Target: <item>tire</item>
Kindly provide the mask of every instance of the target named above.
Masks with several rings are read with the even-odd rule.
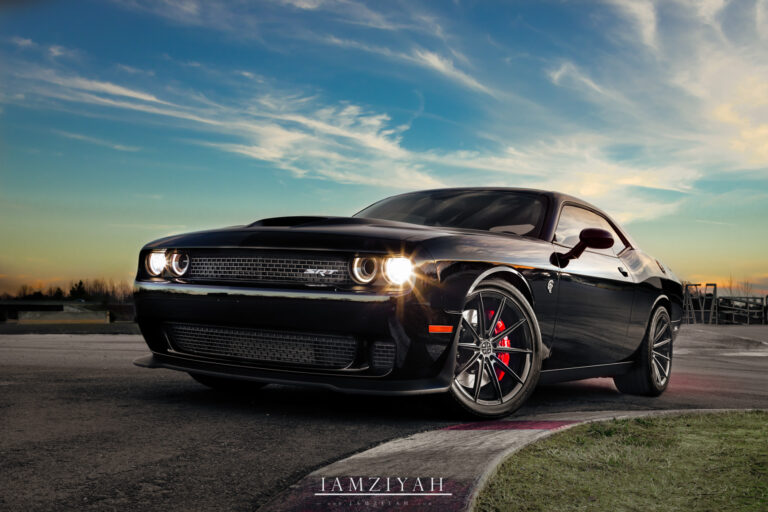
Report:
[[[248,393],[258,390],[267,385],[266,383],[235,379],[225,378],[190,372],[189,375],[197,382],[217,391],[236,393]]]
[[[532,393],[539,379],[541,368],[541,335],[535,314],[527,300],[519,290],[504,281],[488,279],[467,295],[454,342],[457,346],[454,375],[449,393],[460,406],[473,415],[485,418],[498,418],[509,414],[518,409]]]
[[[614,382],[619,391],[626,394],[649,396],[659,396],[664,392],[669,383],[672,365],[673,345],[671,322],[669,311],[662,306],[654,310],[648,329],[639,350],[637,365],[628,373],[614,377]]]

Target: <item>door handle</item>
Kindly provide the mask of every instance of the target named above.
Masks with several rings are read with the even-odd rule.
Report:
[[[626,270],[622,267],[618,267],[619,272],[625,277],[628,277],[629,274],[628,274],[627,270]]]

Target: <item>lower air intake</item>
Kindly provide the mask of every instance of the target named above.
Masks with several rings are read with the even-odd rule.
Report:
[[[372,347],[371,352],[371,366],[378,371],[388,371],[393,368],[395,359],[395,344],[392,342],[375,342]]]
[[[217,358],[232,359],[250,362],[259,362],[328,369],[342,369],[351,365],[355,358],[357,343],[353,337],[338,336],[248,328],[233,328],[181,323],[166,324],[166,331],[174,350],[189,354]]]

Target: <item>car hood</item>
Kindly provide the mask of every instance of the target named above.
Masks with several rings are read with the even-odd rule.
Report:
[[[202,231],[166,237],[147,244],[143,249],[168,248],[208,248],[219,247],[316,249],[350,251],[388,252],[409,250],[416,244],[425,240],[455,235],[466,231],[447,228],[432,227],[385,220],[351,217],[281,217],[261,220],[249,225]]]

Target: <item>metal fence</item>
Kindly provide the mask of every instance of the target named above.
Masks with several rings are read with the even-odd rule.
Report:
[[[720,297],[718,300],[717,319],[719,324],[760,324],[764,325],[766,322],[766,297]]]
[[[716,284],[712,283],[704,284],[686,284],[684,292],[684,307],[683,321],[687,324],[729,324],[764,325],[768,323],[768,296],[763,297],[745,296],[728,296],[718,297]]]
[[[687,324],[714,324],[718,323],[717,310],[717,285],[714,283],[708,283],[704,285],[700,284],[686,284],[684,291],[684,302],[683,306],[684,310],[683,321]]]

